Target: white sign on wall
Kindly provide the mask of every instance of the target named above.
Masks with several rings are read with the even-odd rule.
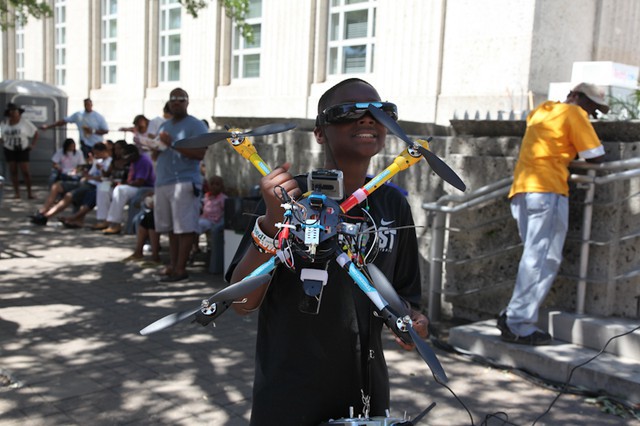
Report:
[[[26,110],[21,116],[27,119],[32,122],[37,123],[44,123],[48,121],[47,109],[45,106],[35,105],[26,105],[22,107]]]

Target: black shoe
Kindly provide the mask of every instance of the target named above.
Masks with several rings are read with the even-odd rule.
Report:
[[[508,327],[506,322],[507,318],[506,312],[504,312],[498,317],[496,325],[497,327],[501,332],[510,331]]]
[[[49,219],[40,213],[36,215],[31,219],[31,223],[42,226],[46,225]]]
[[[543,345],[549,345],[552,341],[552,336],[548,333],[540,331],[537,331],[527,336],[518,336],[510,330],[507,324],[507,317],[506,312],[498,317],[496,325],[501,332],[501,339],[506,342],[520,344],[536,346]]]
[[[526,336],[519,336],[508,330],[505,331],[502,331],[501,338],[503,341],[511,343],[527,345],[535,346],[546,345],[550,344],[552,341],[552,336],[548,333],[540,331],[536,331],[530,335]]]

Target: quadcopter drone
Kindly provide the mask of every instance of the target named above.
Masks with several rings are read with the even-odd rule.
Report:
[[[293,199],[281,188],[279,196],[284,213],[282,221],[275,226],[279,229],[272,244],[264,249],[273,256],[240,281],[230,285],[202,302],[199,307],[170,314],[143,328],[139,333],[146,335],[162,330],[194,316],[196,321],[203,325],[209,324],[221,315],[234,303],[271,280],[271,272],[279,265],[299,273],[305,294],[311,298],[318,298],[328,279],[325,264],[333,260],[345,271],[376,307],[378,315],[402,342],[415,345],[417,352],[430,368],[436,381],[443,383],[449,381],[432,348],[414,330],[408,305],[402,300],[382,271],[372,263],[376,250],[377,230],[373,220],[364,209],[358,223],[346,220],[349,212],[378,188],[398,173],[416,164],[424,157],[434,172],[462,192],[467,188],[457,174],[429,149],[428,140],[411,140],[391,116],[380,108],[381,104],[375,102],[362,104],[374,118],[409,145],[387,168],[345,199],[341,171],[320,169],[307,175],[308,191],[298,199]],[[177,147],[190,148],[201,148],[225,139],[242,157],[251,162],[264,177],[272,171],[260,157],[248,137],[272,134],[286,131],[296,127],[291,122],[261,126],[246,132],[236,129],[229,129],[225,132],[213,132],[175,142]],[[296,264],[297,259],[305,267],[301,268]],[[412,424],[387,422],[383,424]]]

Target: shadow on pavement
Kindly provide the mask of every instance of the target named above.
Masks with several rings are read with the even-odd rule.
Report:
[[[220,317],[215,328],[184,322],[156,334],[141,337],[139,330],[167,314],[199,305],[201,299],[225,287],[222,277],[208,274],[205,267],[196,264],[189,269],[190,282],[158,283],[155,269],[144,269],[139,264],[120,262],[133,251],[134,237],[129,235],[104,236],[88,229],[66,230],[52,221],[45,228],[31,225],[26,216],[38,205],[25,201],[9,203],[5,201],[0,210],[0,235],[3,245],[0,261],[0,372],[11,378],[5,386],[0,386],[0,424],[80,425],[95,424],[247,425],[250,413],[257,314],[240,317],[229,311]],[[546,409],[556,393],[536,386],[511,373],[480,365],[457,355],[438,350],[438,355],[451,380],[449,385],[470,408],[477,423],[487,413],[506,411],[514,424],[528,424]],[[390,369],[393,414],[414,417],[434,401],[437,405],[423,422],[435,425],[470,424],[469,416],[448,390],[437,384],[417,353],[396,349],[390,335],[385,353]],[[560,400],[544,424],[620,424],[620,419],[602,413],[579,397],[567,396]]]

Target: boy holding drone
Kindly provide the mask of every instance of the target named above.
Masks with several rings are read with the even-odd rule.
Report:
[[[389,379],[382,348],[381,332],[384,322],[377,314],[374,304],[335,261],[335,256],[319,264],[305,264],[305,259],[296,259],[296,270],[305,266],[321,268],[329,278],[314,290],[303,287],[299,273],[281,265],[275,269],[271,281],[232,305],[240,315],[259,310],[256,364],[251,425],[285,424],[296,425],[314,425],[355,412],[370,416],[384,416],[389,406]],[[364,185],[371,158],[383,149],[388,130],[366,108],[372,102],[392,119],[397,120],[397,109],[393,104],[382,101],[374,87],[361,79],[347,79],[329,89],[319,100],[315,133],[316,141],[324,147],[324,169],[341,171],[346,196]],[[384,185],[344,215],[345,221],[368,222],[380,238],[370,237],[376,244],[375,250],[363,249],[363,264],[372,263],[386,276],[410,311],[413,328],[422,339],[427,337],[428,319],[418,311],[421,295],[418,248],[410,207],[402,194],[390,186]],[[283,201],[294,201],[307,191],[305,178],[296,178],[289,172],[291,164],[285,163],[261,179],[263,201],[253,231],[245,235],[227,273],[227,278],[232,284],[240,281],[275,255],[279,228],[275,225],[283,221]],[[396,337],[397,342],[408,351],[415,346]]]

